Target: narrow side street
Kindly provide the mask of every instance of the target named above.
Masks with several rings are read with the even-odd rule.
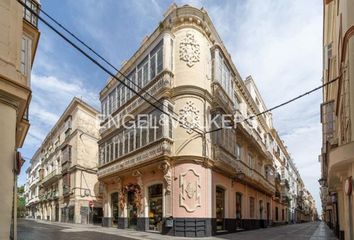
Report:
[[[20,219],[18,228],[19,240],[65,240],[70,240],[72,239],[79,240],[83,239],[88,240],[93,240],[98,239],[103,240],[120,239],[124,240],[135,239],[157,239],[161,240],[168,239],[187,239],[185,238],[165,236],[153,233],[119,229],[113,228],[105,228],[98,226],[57,223]],[[313,240],[337,240],[332,233],[324,223],[316,222],[310,223],[298,224],[255,230],[223,235],[220,235],[216,237],[202,238],[200,239],[222,239],[263,240],[300,240],[304,239]]]

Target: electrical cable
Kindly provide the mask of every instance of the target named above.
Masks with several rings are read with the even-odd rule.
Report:
[[[160,111],[161,113],[165,114],[182,125],[195,132],[198,134],[202,135],[205,133],[201,130],[199,128],[197,132],[197,128],[192,128],[179,120],[179,119],[173,116],[157,106],[153,103],[151,102],[142,95],[128,85],[123,81],[116,76],[109,70],[100,63],[86,52],[69,39],[62,33],[54,27],[33,10],[27,6],[22,2],[20,0],[16,0],[25,8],[29,11],[40,20],[53,31],[57,34],[73,47],[105,72],[115,79],[120,82],[128,89],[144,100],[144,101],[148,103],[156,109]],[[198,132],[201,131],[203,132]]]

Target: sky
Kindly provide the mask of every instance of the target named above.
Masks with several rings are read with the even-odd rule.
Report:
[[[74,0],[55,1],[41,0],[43,9],[108,59],[112,63],[118,67],[136,51],[145,36],[153,32],[170,4],[174,2],[180,5],[188,4],[206,9],[231,56],[236,67],[244,79],[250,74],[253,78],[268,108],[274,106],[313,88],[321,85],[322,49],[322,1],[314,0],[299,0],[295,1],[285,0],[191,0],[187,1],[149,0]],[[31,126],[21,151],[25,158],[26,162],[19,178],[19,185],[25,184],[25,171],[34,153],[74,96],[81,98],[98,109],[100,105],[98,98],[99,91],[103,88],[109,77],[61,39],[41,22],[39,26],[41,35],[31,76],[32,96],[30,107],[30,120]],[[320,114],[321,90],[273,112],[274,125],[287,146],[306,186],[315,198],[318,210],[320,208],[319,186],[320,165],[318,161],[321,145],[321,135]]]

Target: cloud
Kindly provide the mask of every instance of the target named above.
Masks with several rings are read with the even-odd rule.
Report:
[[[266,103],[269,108],[321,84],[322,34],[322,3],[318,1],[309,1],[255,0],[241,1],[177,0],[178,5],[188,4],[199,7],[204,6],[210,15],[236,66],[243,77],[252,75]],[[31,126],[26,142],[25,152],[33,153],[38,142],[53,125],[73,96],[81,96],[91,104],[98,106],[98,94],[106,82],[107,76],[86,60],[46,28],[40,26],[42,32],[32,76],[33,97],[30,109]],[[135,52],[144,36],[151,33],[155,28],[172,1],[113,1],[78,0],[60,2],[64,7],[58,8],[55,1],[44,2],[42,6],[86,42],[109,59],[114,65],[118,66]],[[320,91],[272,112],[275,126],[282,136],[298,167],[306,185],[314,196],[319,207],[318,183],[319,165],[316,160],[320,150],[321,132],[319,121],[319,106],[322,97]]]
[[[207,2],[207,10],[242,76],[252,75],[268,107],[272,107],[304,92],[320,85],[321,74],[322,44],[322,8],[320,2],[303,0],[294,2],[290,1],[259,1],[252,0],[243,2],[233,1],[227,1],[215,6],[213,2]],[[298,168],[306,186],[311,192],[316,200],[318,209],[320,205],[318,178],[320,174],[320,166],[317,160],[321,145],[321,127],[319,121],[319,107],[321,100],[321,90],[313,94],[281,108],[273,111],[274,126],[280,133]]]

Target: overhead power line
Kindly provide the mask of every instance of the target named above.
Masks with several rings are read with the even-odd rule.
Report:
[[[271,108],[254,115],[249,117],[250,118],[245,119],[245,120],[254,118],[264,114],[272,111],[283,106],[295,101],[320,89],[321,89],[326,86],[338,80],[341,76],[339,76],[335,78],[322,85],[315,88],[302,94],[287,101],[275,106]]]
[[[151,102],[142,95],[125,83],[125,81],[120,79],[114,74],[106,68],[95,59],[82,49],[74,43],[63,34],[44,19],[38,14],[19,0],[17,0],[19,3],[33,14],[52,30],[87,58],[101,69],[126,87],[152,106],[161,112],[169,116],[180,124],[186,125],[178,119],[157,106]],[[158,99],[157,99],[152,95],[130,79],[122,72],[118,69],[100,54],[83,41],[73,33],[65,27],[41,8],[38,9],[51,20],[71,36],[92,52],[95,55],[107,64],[121,75],[125,79],[132,83],[135,86],[146,93],[148,95],[155,100],[155,102],[160,103]],[[284,106],[310,94],[338,80],[342,76],[338,76],[337,78],[331,80],[324,84],[302,94],[289,100],[266,110],[244,119],[240,122],[246,122],[262,115]],[[190,128],[188,125],[187,127],[199,134],[203,134],[202,130],[195,128]],[[221,130],[224,128],[220,128],[205,132],[209,133]],[[178,115],[177,113],[173,112],[174,114]]]
[[[204,132],[201,130],[196,128],[192,128],[179,120],[179,119],[173,116],[156,105],[128,85],[124,81],[120,79],[114,74],[86,52],[77,45],[49,23],[38,14],[30,8],[24,4],[21,0],[17,0],[18,2],[35,16],[39,19],[52,30],[67,42],[78,51],[86,57],[105,72],[115,79],[120,82],[127,88],[152,106],[156,109],[170,117],[174,120],[190,129],[195,132],[201,135],[203,135]],[[201,131],[203,132],[198,132]]]
[[[122,76],[130,82],[136,87],[142,91],[143,91],[152,98],[158,103],[161,104],[161,102],[152,95],[146,90],[144,90],[144,88],[140,86],[128,77],[121,71],[117,68],[104,57],[99,53],[82,40],[75,34],[71,31],[65,27],[59,22],[51,16],[45,11],[41,8],[39,10],[46,16],[61,28],[75,39],[84,46],[88,49],[95,55],[120,74]],[[178,115],[178,114],[172,111],[174,114]]]
[[[271,108],[261,112],[249,117],[242,120],[243,121],[236,122],[238,123],[247,122],[248,120],[252,120],[253,118],[258,117],[264,114],[272,111],[286,105],[291,103],[312,93],[316,91],[321,89],[326,86],[333,83],[339,79],[340,79],[341,75],[321,85],[302,94],[287,101],[277,105]],[[205,132],[207,133],[210,133],[222,130],[223,129],[225,129],[222,127],[220,128],[214,129],[210,131]]]

